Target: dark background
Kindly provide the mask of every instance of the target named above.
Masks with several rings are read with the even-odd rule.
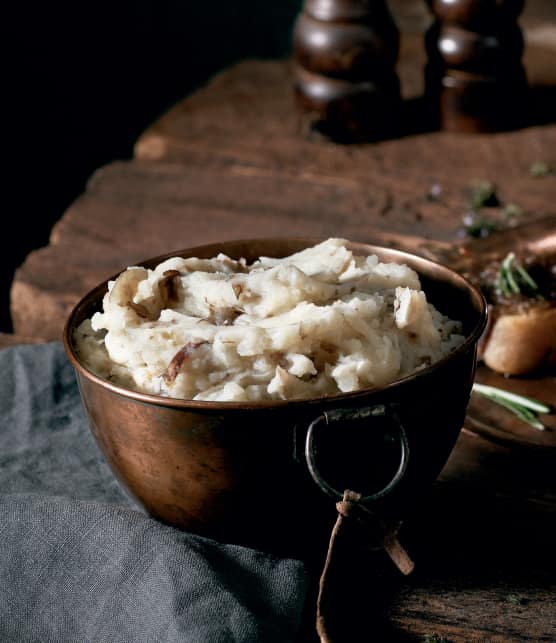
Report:
[[[291,26],[300,6],[300,0],[218,0],[214,1],[172,0],[135,0],[89,3],[77,0],[73,3],[26,3],[3,20],[8,42],[4,59],[4,105],[6,109],[4,139],[9,171],[3,182],[8,198],[4,201],[3,232],[0,237],[0,330],[10,330],[8,306],[9,288],[15,270],[31,249],[46,245],[53,224],[82,190],[87,179],[95,169],[111,160],[131,157],[133,144],[139,135],[155,118],[217,71],[236,60],[248,57],[275,57],[285,55],[290,48]]]

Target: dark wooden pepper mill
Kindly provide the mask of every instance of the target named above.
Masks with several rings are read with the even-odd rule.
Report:
[[[427,98],[443,129],[469,132],[506,130],[524,125],[527,91],[527,82],[521,60],[524,46],[523,38],[517,19],[523,7],[524,0],[427,0],[437,20],[427,32],[426,41],[428,60],[426,71]]]
[[[395,71],[399,48],[399,33],[384,0],[305,0],[304,7],[295,24],[293,41],[295,58],[294,79],[297,104],[305,126],[339,142],[358,142],[389,137],[395,132],[400,101],[399,81]]]

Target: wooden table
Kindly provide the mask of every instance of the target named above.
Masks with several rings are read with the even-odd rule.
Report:
[[[398,234],[455,242],[474,180],[495,181],[501,201],[520,204],[532,218],[556,211],[556,179],[531,177],[529,167],[537,161],[556,161],[556,124],[539,124],[524,130],[502,134],[463,136],[429,131],[369,146],[345,147],[299,138],[292,106],[288,62],[246,61],[223,73],[160,119],[137,142],[135,159],[101,168],[53,230],[49,246],[31,253],[15,275],[11,308],[16,333],[31,338],[58,339],[68,310],[83,293],[114,272],[147,257],[201,243],[239,237],[283,235],[340,235],[358,240],[399,241]],[[417,563],[417,572],[395,592],[386,612],[392,630],[388,640],[423,640],[434,635],[450,641],[556,641],[556,543],[554,451],[527,449],[497,444],[464,431],[439,481],[401,535]],[[527,48],[526,64],[531,82],[556,86],[556,51],[542,37]],[[420,37],[404,37],[400,74],[407,99],[421,95],[422,47]],[[439,201],[427,197],[433,183],[443,188]],[[544,105],[540,102],[536,117],[542,120]],[[556,395],[555,379],[548,384]]]

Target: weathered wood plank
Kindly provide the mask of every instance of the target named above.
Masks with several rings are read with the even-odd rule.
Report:
[[[42,339],[35,337],[31,337],[7,333],[0,332],[0,350],[10,347],[23,344],[28,344],[41,343]]]
[[[444,471],[429,495],[418,503],[401,531],[401,540],[415,562],[416,568],[411,577],[394,579],[385,560],[382,564],[376,555],[371,560],[356,548],[347,563],[352,565],[346,577],[339,576],[340,593],[338,615],[340,633],[347,629],[345,638],[338,637],[339,642],[355,640],[353,632],[368,632],[367,637],[356,640],[422,641],[434,635],[452,642],[552,641],[556,625],[556,557],[551,556],[556,527],[555,488],[550,471],[551,458],[502,448],[478,437],[462,434]]]
[[[364,171],[380,169],[383,162],[389,170],[424,174],[429,169],[444,169],[453,165],[454,170],[470,173],[488,171],[494,176],[515,174],[532,163],[549,155],[554,144],[554,132],[546,141],[544,129],[534,135],[528,130],[506,134],[465,136],[441,132],[421,134],[367,146],[341,147],[300,138],[298,123],[294,109],[289,64],[264,61],[246,61],[222,73],[189,99],[178,104],[148,129],[139,139],[135,148],[136,159],[171,160],[184,163],[211,158],[226,163],[240,163],[276,168],[286,166],[349,176],[355,168]],[[412,35],[404,40],[399,72],[407,99],[415,99],[423,93],[422,71],[425,61],[421,36]],[[556,40],[553,48],[530,46],[527,50],[525,60],[531,84],[556,86],[556,69],[553,63]],[[406,117],[408,121],[418,118],[421,105],[413,100],[407,103]],[[537,89],[532,94],[532,102],[547,104],[545,93]],[[554,91],[550,102],[554,110]]]
[[[86,194],[73,205],[54,229],[49,247],[32,253],[16,275],[11,295],[12,316],[16,332],[34,334],[45,321],[32,318],[39,302],[47,313],[48,336],[59,337],[62,321],[74,301],[94,284],[128,264],[150,256],[191,245],[241,236],[302,235],[338,235],[364,240],[377,239],[378,233],[389,231],[430,238],[455,241],[462,216],[467,211],[470,185],[481,178],[496,182],[501,201],[518,204],[533,217],[552,211],[556,202],[556,179],[539,180],[530,176],[529,167],[538,160],[552,160],[556,142],[556,124],[496,135],[460,136],[443,132],[417,134],[366,146],[341,146],[301,138],[297,129],[287,62],[247,61],[217,76],[211,83],[172,109],[139,139],[135,152],[139,159],[168,161],[164,163],[119,163],[100,170],[89,184]],[[399,70],[407,99],[422,94],[423,43],[421,33],[404,36]],[[533,46],[527,49],[528,65],[534,81],[556,82],[556,71],[545,49]],[[426,198],[431,185],[437,183],[443,188],[440,199],[434,203]],[[409,103],[408,110],[419,109],[418,103]]]
[[[353,560],[348,556],[349,572],[338,577],[338,606],[339,643],[356,640],[422,641],[434,635],[452,642],[552,641],[556,625],[556,557],[551,555],[556,527],[555,486],[550,474],[550,458],[529,454],[530,462],[525,462],[523,453],[501,448],[478,437],[462,434],[444,471],[429,495],[418,503],[400,533],[400,538],[416,565],[414,573],[406,578],[395,578],[389,563],[353,547]]]
[[[550,556],[554,534],[555,512],[553,504],[517,497],[501,497],[496,494],[494,480],[481,490],[464,487],[461,478],[458,484],[444,486],[437,485],[428,504],[418,512],[411,532],[403,538],[416,562],[415,576],[404,581],[396,594],[390,610],[390,619],[403,631],[423,636],[435,633],[453,641],[510,641],[519,640],[552,641],[556,630],[556,590],[554,557]],[[463,471],[466,482],[472,476]]]
[[[462,183],[460,175],[446,174],[442,180],[443,192],[440,201],[432,202],[426,198],[430,183],[439,177],[396,173],[380,167],[368,175],[355,168],[350,178],[314,172],[272,171],[250,167],[189,165],[137,162],[120,162],[104,168],[93,177],[85,194],[73,204],[53,230],[50,246],[31,253],[16,274],[11,292],[11,309],[15,331],[24,335],[59,338],[64,319],[76,300],[97,283],[126,266],[155,255],[202,243],[241,237],[282,236],[343,236],[356,240],[381,241],[388,232],[449,241],[456,241],[462,215],[467,211],[469,185]],[[541,216],[556,199],[556,181],[534,179],[524,170],[521,176],[500,177],[499,196],[506,201],[517,200],[533,216]]]

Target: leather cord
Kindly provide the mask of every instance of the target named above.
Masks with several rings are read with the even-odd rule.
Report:
[[[413,571],[415,565],[397,539],[397,534],[400,524],[390,525],[380,517],[377,512],[373,512],[361,503],[361,494],[350,490],[345,490],[341,501],[336,504],[338,515],[332,530],[325,561],[319,582],[319,589],[317,601],[316,629],[321,643],[334,643],[327,628],[328,614],[328,606],[333,605],[334,601],[329,599],[337,590],[331,580],[330,570],[336,557],[338,538],[345,528],[347,520],[352,524],[360,524],[369,534],[369,549],[384,549],[394,564],[402,574],[407,575]]]

